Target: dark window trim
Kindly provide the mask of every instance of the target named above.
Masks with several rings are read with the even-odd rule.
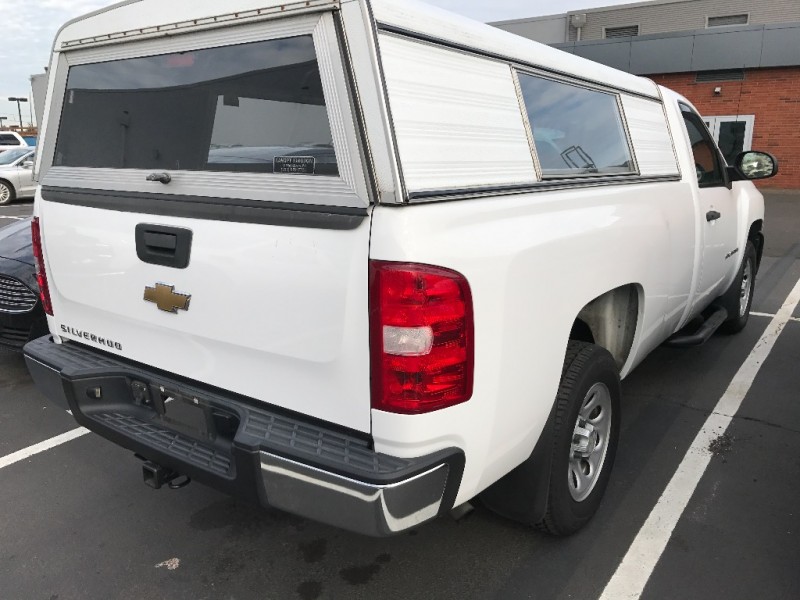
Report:
[[[700,189],[723,187],[731,188],[731,183],[726,166],[726,162],[720,151],[718,146],[714,140],[701,116],[694,110],[683,102],[679,102],[679,108],[683,119],[689,118],[698,128],[701,133],[705,132],[708,141],[710,141],[717,157],[718,165],[722,178],[720,182],[702,183],[697,182]],[[682,126],[686,129],[685,122]]]
[[[239,199],[174,195],[42,186],[42,200],[48,202],[147,215],[166,216],[217,221],[332,230],[353,230],[359,227],[369,215],[368,209],[346,207],[324,206]]]
[[[379,204],[380,193],[373,156],[369,150],[369,143],[366,122],[356,84],[356,80],[346,36],[343,19],[339,11],[334,11],[333,17],[337,38],[337,43],[344,72],[348,91],[347,98],[354,121],[359,154],[363,167],[366,183],[367,192],[370,204]],[[340,157],[336,156],[338,169],[339,158]]]
[[[537,193],[553,191],[622,185],[644,184],[681,181],[681,174],[643,177],[635,174],[604,176],[592,178],[548,180],[533,184],[527,184],[508,186],[414,192],[408,195],[412,204],[419,204],[437,201],[451,201]]]

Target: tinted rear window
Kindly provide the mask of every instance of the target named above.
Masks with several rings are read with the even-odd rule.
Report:
[[[56,166],[207,171],[227,171],[316,175],[339,175],[313,41],[311,35],[290,38],[77,66],[70,68],[54,162]]]
[[[596,174],[600,175],[634,173],[634,166],[616,95],[570,84],[520,73],[519,80],[530,123],[543,177]]]

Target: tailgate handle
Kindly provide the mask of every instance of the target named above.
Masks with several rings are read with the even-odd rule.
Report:
[[[177,247],[177,237],[175,234],[159,233],[145,230],[144,235],[144,244],[150,249],[156,251],[163,251],[167,253],[174,253]]]
[[[187,268],[190,259],[192,239],[192,231],[188,229],[141,223],[136,226],[135,233],[136,249],[138,258],[146,263],[181,269]]]

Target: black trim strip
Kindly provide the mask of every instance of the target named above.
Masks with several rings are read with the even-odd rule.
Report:
[[[512,57],[457,43],[382,22],[377,22],[377,30],[383,31],[457,50],[473,55],[486,57],[515,65],[522,66],[566,78],[575,82],[581,82],[625,94],[643,98],[661,103],[660,97],[641,93],[609,85],[602,82],[585,78],[563,71],[546,67]]]
[[[306,228],[337,230],[353,230],[359,227],[369,214],[366,209],[348,207],[322,206],[240,199],[160,194],[140,192],[126,192],[42,186],[42,199],[49,202],[124,212],[220,221]]]
[[[623,177],[593,178],[550,181],[544,181],[539,183],[508,186],[465,189],[414,192],[409,194],[410,201],[418,203],[436,200],[455,200],[502,196],[507,195],[515,195],[572,189],[580,189],[590,187],[601,187],[617,185],[626,185],[681,181],[681,175],[674,175],[642,177],[628,175]]]
[[[380,25],[375,17],[372,3],[368,0],[366,4],[371,25],[371,31],[376,54],[375,56],[378,69],[383,102],[386,110],[386,114],[389,124],[389,135],[392,147],[392,151],[397,170],[400,185],[400,189],[396,190],[396,194],[401,203],[409,203],[403,163],[400,156],[399,145],[385,71],[379,35]]]
[[[372,204],[378,204],[380,197],[371,150],[368,138],[365,120],[362,109],[356,80],[350,56],[350,52],[341,12],[337,11],[333,13],[334,26],[337,34],[337,40],[341,59],[349,93],[348,98],[351,111],[356,125],[358,144],[364,170],[366,176],[368,193]]]

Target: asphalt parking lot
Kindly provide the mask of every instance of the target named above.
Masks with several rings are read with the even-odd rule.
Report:
[[[775,318],[800,281],[800,193],[768,195],[767,242],[749,326],[739,336],[714,336],[706,345],[686,350],[658,348],[623,384],[621,441],[614,472],[601,510],[585,530],[567,540],[547,537],[478,509],[463,520],[441,519],[397,538],[379,540],[361,537],[285,514],[249,507],[196,483],[180,490],[153,490],[142,484],[140,463],[133,455],[90,433],[5,466],[2,459],[77,428],[70,416],[47,404],[33,386],[21,357],[0,351],[0,599],[108,599],[266,599],[367,598],[371,599],[490,598],[585,599],[606,597],[615,599],[638,569],[645,599],[708,598],[800,598],[800,368],[800,310],[789,305],[794,317],[778,327]],[[686,485],[682,475],[687,455],[709,461],[695,487]],[[731,420],[728,429],[713,430],[712,442],[691,450],[707,424],[716,417]],[[0,226],[31,212],[29,203],[0,208]],[[719,399],[742,393],[741,407],[725,415]],[[685,506],[674,503],[673,488],[686,494]],[[671,527],[658,511],[674,512],[676,521]],[[735,382],[752,372],[749,388]],[[659,530],[664,537],[663,552],[656,550]],[[758,350],[773,347],[765,360]]]

